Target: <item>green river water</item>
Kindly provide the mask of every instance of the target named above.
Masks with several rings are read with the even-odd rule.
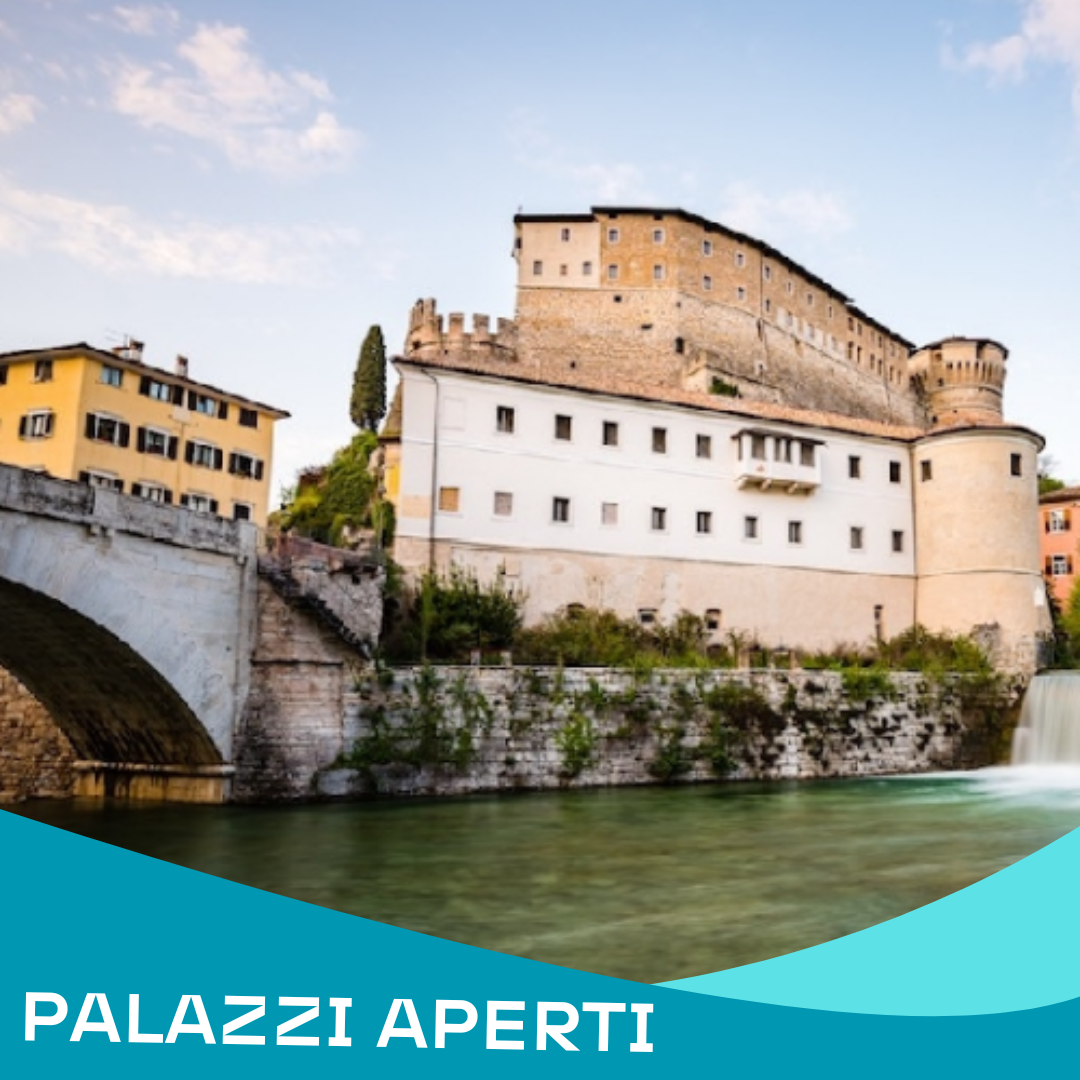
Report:
[[[277,808],[173,806],[64,802],[23,804],[16,812],[80,834],[290,897],[461,942],[619,977],[656,982],[749,963],[840,937],[923,905],[1001,869],[1080,825],[1080,777],[1036,770],[997,769],[975,774],[849,781],[736,784],[542,793],[436,800],[310,805]]]

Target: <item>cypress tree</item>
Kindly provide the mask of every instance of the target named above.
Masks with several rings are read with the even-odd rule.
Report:
[[[354,374],[350,406],[350,416],[354,425],[363,430],[375,431],[386,412],[386,353],[382,330],[377,324],[369,329],[361,347]]]

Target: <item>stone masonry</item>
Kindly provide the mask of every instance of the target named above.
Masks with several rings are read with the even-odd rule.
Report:
[[[22,801],[28,798],[65,798],[73,795],[75,782],[74,764],[76,755],[69,741],[55,723],[43,705],[10,673],[0,668],[0,803]]]

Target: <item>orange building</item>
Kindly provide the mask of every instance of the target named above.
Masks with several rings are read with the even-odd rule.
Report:
[[[1040,541],[1045,575],[1055,597],[1063,607],[1067,604],[1080,563],[1078,556],[1078,536],[1080,532],[1080,487],[1069,487],[1043,495],[1040,499]]]

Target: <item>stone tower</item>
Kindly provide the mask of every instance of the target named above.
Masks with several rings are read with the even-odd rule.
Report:
[[[1002,400],[1008,352],[1004,346],[990,339],[951,337],[924,347],[912,354],[908,364],[908,370],[912,383],[920,392],[924,400],[931,426],[1000,421],[1002,417]]]

